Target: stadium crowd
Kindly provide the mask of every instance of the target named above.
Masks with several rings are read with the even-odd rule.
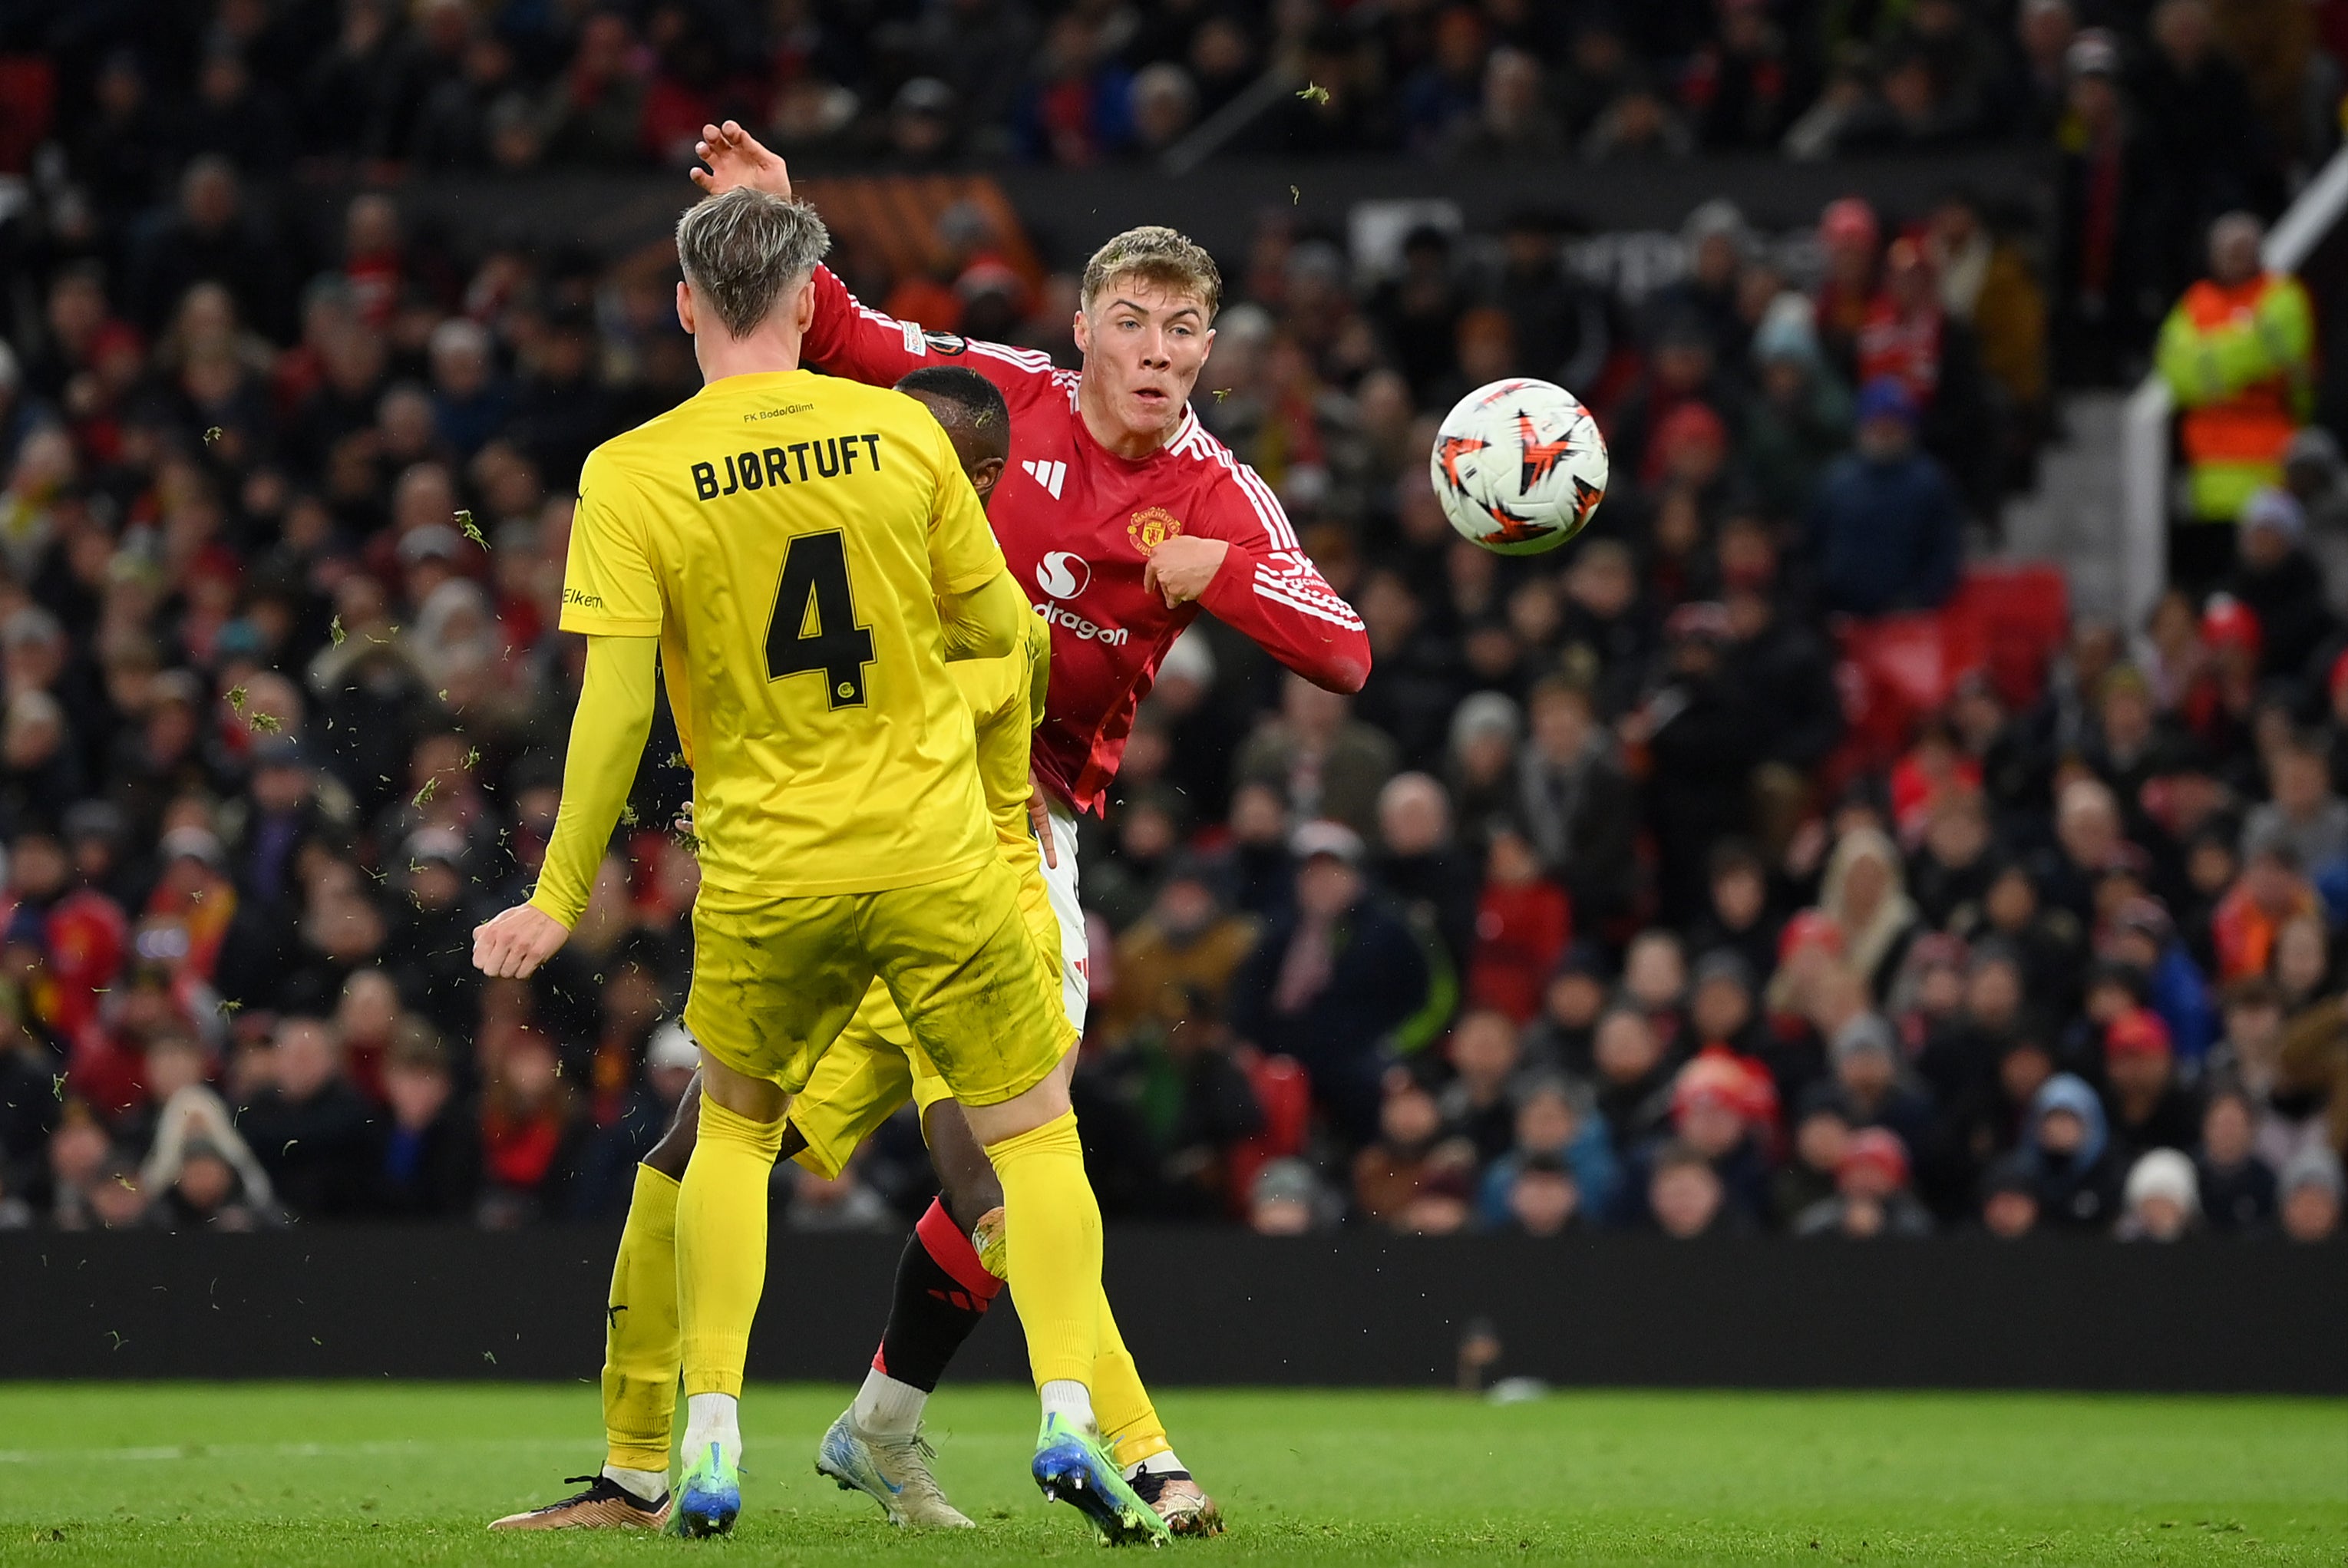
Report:
[[[552,820],[581,645],[553,632],[577,470],[591,446],[695,389],[660,269],[421,231],[391,195],[356,195],[324,248],[269,224],[283,148],[459,162],[660,160],[726,92],[771,94],[773,124],[905,146],[909,94],[945,104],[944,150],[1089,157],[1066,123],[1172,65],[1206,108],[1274,48],[1334,51],[1398,88],[1348,100],[1334,57],[1309,68],[1358,119],[1325,141],[1442,152],[1489,133],[1494,95],[1540,93],[1555,143],[1772,146],[1836,104],[1914,140],[2026,132],[2069,148],[2060,230],[2044,260],[1954,191],[1895,214],[1845,199],[1819,215],[1816,276],[1783,270],[1725,202],[1689,215],[1681,279],[1635,302],[1582,282],[1543,213],[1476,237],[1417,231],[1384,277],[1276,213],[1237,256],[1198,409],[1277,490],[1319,565],[1368,622],[1377,665],[1356,700],[1315,690],[1203,619],[1166,660],[1085,858],[1096,1005],[1076,1091],[1097,1190],[1111,1213],[1255,1226],[1890,1235],[1952,1232],[2338,1236],[2348,1130],[2348,470],[2326,431],[2290,430],[2289,456],[2144,627],[2080,623],[2032,692],[1972,676],[1884,752],[1848,727],[1836,641],[1849,624],[1944,604],[2044,426],[2051,367],[2104,379],[2140,366],[2221,212],[2271,207],[2328,56],[2244,46],[2250,5],[2167,0],[2141,36],[2075,33],[2065,0],[2037,0],[2003,33],[1947,0],[1776,17],[1760,5],[1565,8],[1280,5],[1270,26],[1214,5],[1076,5],[1046,22],[1000,0],[953,0],[865,32],[786,0],[734,48],[726,8],[220,4],[177,61],[85,50],[88,99],[5,232],[23,285],[0,305],[0,1225],[243,1227],[382,1217],[500,1225],[613,1216],[694,1066],[678,1028],[696,862],[672,821],[690,786],[664,729],[573,941],[535,981],[482,981],[469,964],[472,924],[529,888]],[[1615,477],[1588,536],[1553,558],[1502,562],[1452,535],[1426,469],[1435,420],[1464,391],[1512,372],[1558,378],[1601,409]],[[1024,299],[978,246],[949,279],[896,279],[841,258],[865,299],[926,286],[932,325],[991,330],[1070,359],[1064,275]],[[897,1229],[930,1191],[917,1130],[901,1120],[836,1182],[786,1175],[790,1225]],[[2154,199],[2136,173],[2186,109],[2097,119],[2168,90],[2241,105],[2219,169]],[[1294,99],[1279,145],[1310,149],[1326,105]]]

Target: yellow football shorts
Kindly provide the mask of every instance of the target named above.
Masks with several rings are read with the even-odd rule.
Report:
[[[823,1056],[790,1109],[790,1119],[807,1142],[793,1157],[803,1168],[829,1179],[837,1177],[856,1149],[911,1098],[924,1115],[930,1106],[951,1094],[927,1056],[914,1041],[884,984],[876,978],[845,1030]]]
[[[883,982],[876,978],[839,1037],[822,1057],[788,1113],[807,1145],[793,1156],[800,1166],[827,1179],[836,1178],[858,1147],[911,1099],[926,1131],[926,1115],[932,1106],[953,1096],[946,1082],[911,1033]],[[1062,959],[1057,923],[1040,873],[1028,875],[1019,875],[1019,902],[1046,972],[1047,988],[1058,997]],[[1028,860],[1040,868],[1040,858],[1030,851]]]
[[[808,1089],[825,1058],[860,1015],[870,1026],[859,1034],[883,1044],[890,1034],[867,1007],[885,993],[903,1039],[931,1064],[943,1090],[965,1105],[986,1106],[1012,1099],[1048,1077],[1076,1037],[1061,1006],[1056,974],[1043,957],[1021,905],[1019,876],[995,858],[964,877],[880,892],[768,900],[704,886],[695,903],[694,976],[685,1022],[702,1047],[737,1073],[771,1079],[795,1097]],[[837,1092],[896,1102],[890,1068],[842,1062]],[[824,1133],[842,1159],[854,1144],[837,1140],[851,1121]],[[902,1051],[896,1054],[909,1081],[914,1069]],[[859,1059],[881,1056],[857,1041]]]

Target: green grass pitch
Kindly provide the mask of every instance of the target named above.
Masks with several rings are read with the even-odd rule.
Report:
[[[1504,1408],[1432,1392],[1170,1391],[1162,1407],[1185,1456],[1228,1507],[1230,1534],[1169,1551],[1232,1565],[1517,1561],[1596,1563],[2348,1563],[2348,1404],[2333,1401],[2007,1396],[1570,1393]],[[584,1386],[258,1385],[0,1385],[0,1563],[157,1568],[163,1564],[620,1563],[999,1563],[1095,1559],[1098,1550],[1073,1510],[1045,1509],[1024,1472],[1035,1419],[1025,1389],[949,1387],[931,1410],[942,1480],[983,1528],[973,1535],[911,1537],[890,1531],[867,1501],[819,1480],[808,1463],[815,1439],[846,1398],[842,1387],[754,1387],[746,1403],[747,1512],[730,1542],[573,1534],[489,1537],[480,1527],[492,1515],[546,1500],[601,1459],[595,1392]]]

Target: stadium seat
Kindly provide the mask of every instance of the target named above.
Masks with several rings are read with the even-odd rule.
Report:
[[[1945,615],[1970,622],[1982,668],[2008,709],[2019,709],[2035,702],[2043,688],[2047,668],[2069,632],[2068,583],[2061,568],[2052,564],[1993,562],[1970,570]]]
[[[1303,1153],[1310,1133],[1313,1107],[1309,1075],[1301,1064],[1286,1055],[1268,1055],[1251,1047],[1238,1051],[1235,1057],[1250,1082],[1264,1118],[1263,1130],[1234,1150],[1230,1161],[1230,1198],[1234,1214],[1245,1214],[1248,1195],[1258,1171],[1272,1161]]]
[[[2017,710],[2037,700],[2051,660],[2068,633],[2067,583],[2059,566],[2000,563],[1971,569],[1950,603],[1939,611],[1902,613],[1843,623],[1837,632],[1843,662],[1837,671],[1849,733],[1830,770],[1838,779],[1887,765],[1905,748],[1919,721],[1942,707],[1966,675],[1984,673],[2007,707]]]

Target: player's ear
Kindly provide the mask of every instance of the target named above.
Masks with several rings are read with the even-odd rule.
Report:
[[[688,283],[680,280],[676,286],[675,302],[676,315],[681,327],[689,336],[695,332],[694,302]]]
[[[1072,327],[1075,345],[1081,355],[1089,352],[1089,325],[1086,311],[1080,305],[1075,315]]]
[[[1210,326],[1202,334],[1201,344],[1201,364],[1210,356],[1216,334],[1215,329]]]
[[[815,312],[816,292],[811,272],[798,292],[793,303],[794,331],[803,337],[811,325]]]
[[[1004,457],[990,456],[980,459],[971,467],[969,476],[983,502],[990,496],[1006,466],[1007,460]]]

